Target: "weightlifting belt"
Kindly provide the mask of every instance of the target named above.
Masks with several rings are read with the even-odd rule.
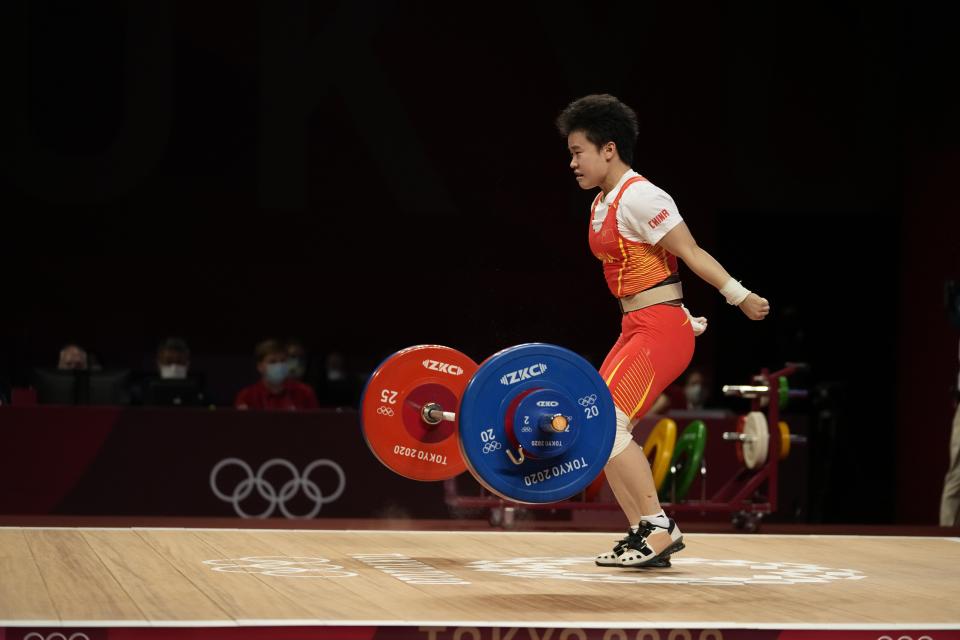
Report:
[[[680,282],[676,282],[658,286],[645,290],[633,295],[620,298],[617,299],[622,313],[627,313],[645,308],[653,305],[681,299],[683,298],[682,286]]]

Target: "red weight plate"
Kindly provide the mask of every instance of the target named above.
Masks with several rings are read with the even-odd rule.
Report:
[[[388,358],[374,371],[366,385],[361,403],[361,421],[364,436],[372,452],[386,467],[407,478],[426,481],[443,480],[457,476],[466,469],[457,439],[458,423],[444,421],[432,426],[422,419],[421,408],[430,402],[440,405],[443,411],[457,412],[463,391],[479,365],[459,351],[439,345],[421,345],[402,350]]]

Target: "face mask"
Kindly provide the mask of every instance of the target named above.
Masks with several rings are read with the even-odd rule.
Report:
[[[185,379],[187,376],[188,367],[184,365],[178,364],[171,364],[167,365],[161,365],[159,368],[160,375],[162,379]]]
[[[698,384],[692,384],[684,388],[685,397],[690,404],[696,404],[701,401],[702,391],[702,385]]]
[[[304,373],[303,365],[299,358],[289,358],[287,362],[289,367],[289,376],[298,379],[302,377]]]
[[[289,371],[289,367],[287,362],[270,363],[266,365],[265,376],[266,379],[269,383],[277,385],[282,383],[287,378]]]

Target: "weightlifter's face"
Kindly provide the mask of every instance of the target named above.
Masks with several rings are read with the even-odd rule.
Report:
[[[612,154],[606,147],[612,144],[599,148],[587,139],[583,131],[573,131],[568,136],[568,148],[571,156],[570,167],[573,171],[578,185],[583,189],[590,189],[600,186],[606,176]]]

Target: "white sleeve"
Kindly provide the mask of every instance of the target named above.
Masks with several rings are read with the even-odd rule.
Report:
[[[618,214],[618,222],[623,227],[621,230],[627,238],[653,245],[657,244],[665,235],[683,220],[672,197],[661,189],[649,183],[641,183],[632,186],[626,190],[621,198]]]

